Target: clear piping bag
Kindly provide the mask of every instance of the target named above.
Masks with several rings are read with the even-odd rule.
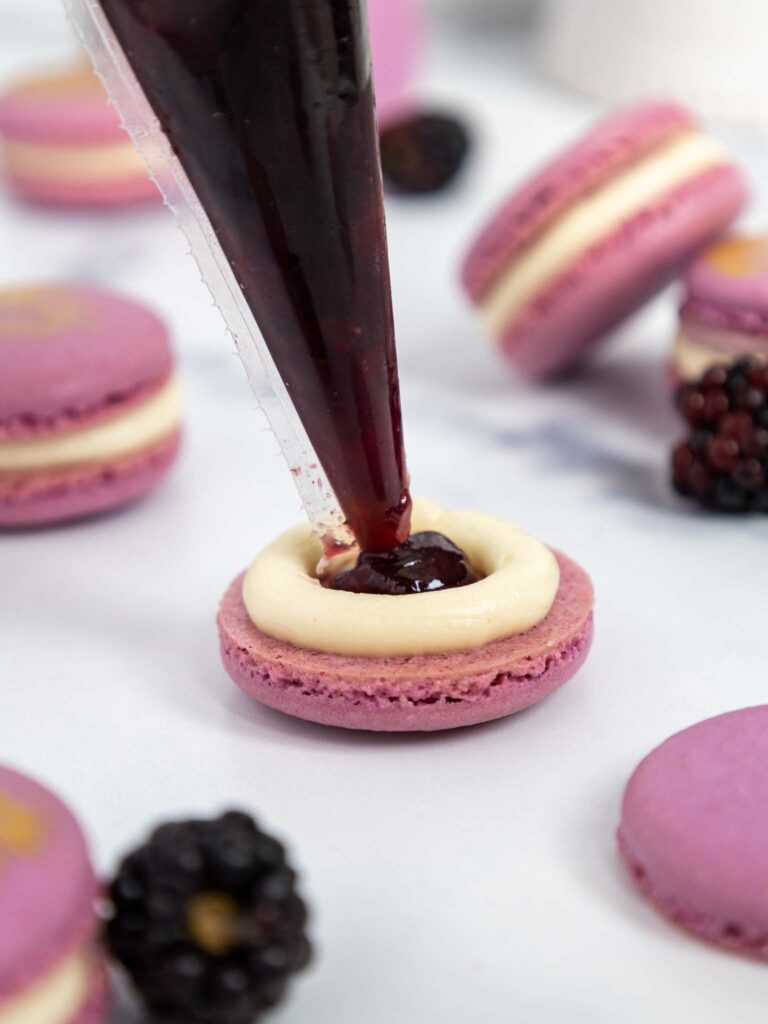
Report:
[[[204,210],[160,126],[97,0],[63,0],[66,10],[128,132],[187,238],[204,280],[234,339],[253,391],[269,422],[292,474],[306,513],[316,534],[323,539],[326,552],[349,547],[355,542],[338,502],[293,405],[264,340]]]

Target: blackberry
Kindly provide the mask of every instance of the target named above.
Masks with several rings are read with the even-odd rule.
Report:
[[[250,815],[232,810],[215,820],[192,820],[160,825],[145,844],[125,857],[109,889],[111,908],[106,927],[106,941],[114,957],[124,965],[153,1018],[175,1024],[249,1024],[281,999],[290,976],[306,966],[311,949],[305,933],[307,910],[296,889],[296,876],[280,843],[260,830]]]
[[[739,513],[754,511],[768,511],[768,364],[749,358],[741,358],[730,367],[718,366],[708,370],[698,382],[682,386],[677,393],[677,407],[692,430],[689,437],[674,450],[672,460],[673,485],[680,495],[694,498],[703,506],[720,512]]]
[[[427,193],[442,190],[455,178],[467,155],[470,144],[468,133],[462,123],[452,116],[439,113],[422,113],[407,117],[382,130],[380,140],[382,167],[385,182],[392,190],[407,193]]]

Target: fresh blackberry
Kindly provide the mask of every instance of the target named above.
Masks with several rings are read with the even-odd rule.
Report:
[[[114,957],[124,965],[154,1019],[175,1024],[249,1024],[280,1000],[290,976],[307,965],[311,951],[305,932],[307,910],[296,889],[296,876],[287,861],[284,849],[275,839],[260,830],[249,815],[232,810],[217,819],[184,821],[159,826],[144,845],[125,857],[110,887],[111,910],[106,927],[107,943]]]
[[[675,489],[683,496],[694,498],[705,507],[722,512],[739,513],[751,511],[768,511],[768,364],[744,357],[728,368],[720,366],[709,369],[697,383],[684,385],[677,393],[677,407],[691,428],[690,436],[673,451],[672,476]]]
[[[380,138],[382,168],[385,182],[392,190],[407,193],[427,193],[441,190],[454,179],[466,158],[470,143],[467,131],[460,121],[452,116],[439,113],[422,113],[407,117],[383,129]]]

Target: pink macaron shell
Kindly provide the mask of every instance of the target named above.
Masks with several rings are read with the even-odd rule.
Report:
[[[242,600],[242,576],[233,582],[223,599],[218,620],[222,658],[228,674],[245,692],[267,706],[299,718],[337,727],[375,731],[433,731],[477,724],[515,713],[543,699],[574,676],[585,660],[591,646],[593,591],[587,574],[560,554],[561,585],[549,617],[527,633],[497,641],[474,650],[435,655],[385,658],[358,658],[304,650],[262,634],[250,620]]]
[[[135,177],[114,181],[78,183],[41,181],[33,178],[23,178],[18,175],[8,178],[7,182],[19,198],[37,203],[80,208],[132,206],[136,204],[161,202],[162,198],[155,184],[147,174],[139,173]]]
[[[396,115],[408,105],[423,46],[424,29],[423,16],[417,0],[369,0],[368,8],[378,116],[383,122]]]
[[[39,784],[11,769],[0,767],[0,796],[39,818],[42,828],[40,842],[34,853],[6,849],[0,844],[0,999],[6,999],[20,992],[49,970],[60,959],[84,943],[95,927],[95,902],[97,886],[83,833],[73,816],[60,800]]]
[[[91,68],[83,64],[55,74],[24,80],[14,85],[0,97],[0,135],[21,141],[40,144],[69,145],[118,141],[126,138],[118,112],[109,102],[106,93]]]
[[[501,340],[502,348],[522,373],[535,378],[559,373],[578,361],[583,351],[670,282],[695,253],[726,229],[744,207],[748,193],[742,173],[734,165],[724,165],[699,175],[623,225],[619,230],[584,254],[508,323]]]
[[[752,272],[726,273],[712,262],[709,253],[705,252],[689,269],[685,279],[687,313],[693,319],[733,326],[740,331],[753,329],[755,333],[768,332],[768,240],[766,240],[766,255],[765,266],[756,267]]]
[[[665,915],[703,938],[725,947],[768,960],[768,706],[760,706],[720,715],[680,732],[655,749],[637,768],[625,790],[618,836],[620,851],[645,893]]]
[[[53,286],[30,289],[31,298],[23,308],[11,301],[15,291],[0,292],[0,437],[25,437],[77,428],[112,414],[120,404],[144,399],[167,380],[172,370],[172,358],[166,326],[153,312],[133,301],[95,287]]]
[[[574,203],[674,136],[695,126],[695,121],[686,110],[670,102],[643,102],[613,113],[536,174],[506,202],[482,231],[466,257],[462,273],[464,285],[472,299],[477,302],[524,247]]]
[[[110,987],[106,967],[101,961],[97,961],[94,967],[93,980],[86,1000],[73,1019],[70,1024],[101,1024],[106,1020],[110,1007]]]
[[[176,460],[180,444],[180,432],[176,431],[166,439],[134,454],[108,463],[79,465],[67,470],[41,471],[24,475],[0,474],[0,528],[26,528],[71,521],[105,513],[134,502],[151,492],[161,483]]]

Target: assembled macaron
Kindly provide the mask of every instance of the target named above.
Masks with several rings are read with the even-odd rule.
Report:
[[[137,499],[155,487],[175,460],[180,440],[181,405],[167,329],[153,312],[136,303],[96,287],[50,286],[0,290],[0,527],[32,526],[83,517],[112,509]]]
[[[99,1024],[107,1018],[107,986],[104,964],[96,942],[97,923],[96,906],[98,887],[83,834],[73,815],[59,799],[36,782],[8,768],[0,767],[0,1021],[6,1024]]]
[[[24,79],[11,86],[0,98],[0,129],[6,180],[17,194],[27,199],[63,206],[117,206],[144,201],[159,201],[160,195],[122,126],[117,112],[109,103],[100,81],[88,66],[79,63],[63,71]]]
[[[690,113],[673,103],[642,103],[612,114],[540,171],[508,200],[479,235],[464,263],[462,282],[496,343],[522,373],[535,377],[555,374],[577,363],[593,343],[662,288],[706,245],[728,228],[747,202],[747,187],[742,172],[717,143],[703,133]]]
[[[297,717],[328,725],[376,731],[432,731],[476,724],[517,712],[545,698],[577,673],[589,653],[593,628],[593,589],[587,573],[563,555],[555,554],[512,524],[475,512],[451,512],[421,500],[414,505],[414,539],[423,531],[434,531],[456,543],[469,557],[478,580],[454,589],[396,595],[345,592],[321,585],[315,571],[322,551],[307,525],[295,528],[273,542],[229,588],[220,607],[218,623],[223,662],[229,675],[244,691],[262,703]]]
[[[768,236],[731,235],[709,247],[690,268],[685,279],[685,292],[673,362],[673,376],[677,382],[696,380],[707,370],[716,365],[727,365],[744,356],[768,361]]]
[[[723,947],[768,960],[768,711],[766,705],[736,711],[712,718],[679,732],[649,754],[632,775],[624,795],[618,836],[620,852],[642,890],[663,914],[702,938]]]

